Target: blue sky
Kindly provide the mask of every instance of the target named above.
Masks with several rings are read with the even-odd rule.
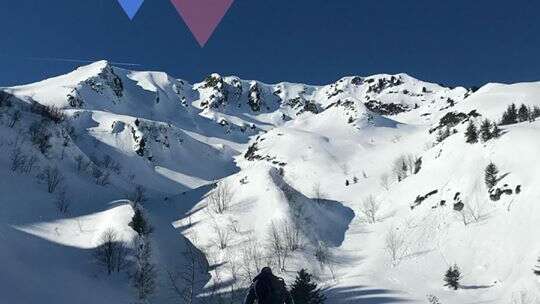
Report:
[[[342,76],[405,72],[421,79],[451,85],[479,85],[488,82],[510,82],[540,80],[540,1],[524,0],[507,1],[467,0],[440,1],[435,0],[237,0],[205,48],[201,49],[168,0],[146,0],[135,19],[130,21],[115,0],[2,0],[0,4],[0,34],[0,86],[30,82],[70,71],[82,63],[55,61],[46,58],[88,59],[135,63],[133,69],[166,71],[173,76],[195,82],[213,72],[269,82],[286,81],[320,84],[332,82]]]

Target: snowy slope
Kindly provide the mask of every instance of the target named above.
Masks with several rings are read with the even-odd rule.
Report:
[[[32,84],[2,89],[0,96],[0,192],[0,239],[5,246],[0,255],[10,265],[0,280],[0,292],[9,303],[32,303],[44,297],[55,303],[125,303],[135,298],[127,271],[107,276],[91,257],[104,231],[114,228],[122,242],[130,245],[137,233],[128,225],[134,213],[134,194],[141,185],[146,189],[144,210],[154,229],[151,238],[159,285],[151,300],[157,303],[179,302],[171,286],[171,276],[190,267],[186,251],[194,244],[206,260],[197,264],[194,288],[200,302],[240,297],[258,268],[269,264],[290,283],[299,268],[307,268],[326,289],[329,303],[426,303],[428,294],[438,297],[441,303],[539,303],[540,283],[532,271],[540,254],[540,243],[536,242],[540,212],[537,205],[540,167],[534,162],[540,151],[538,122],[523,122],[503,127],[502,137],[474,144],[466,144],[464,133],[469,122],[498,121],[510,103],[540,106],[540,83],[488,84],[475,92],[423,82],[405,74],[346,77],[324,87],[289,83],[270,84],[215,74],[194,85],[161,72],[137,72],[114,67],[103,60],[64,75]],[[442,275],[454,263],[462,269],[462,288],[455,292],[443,286]],[[501,176],[491,193],[484,182],[484,170],[491,161],[497,165]],[[50,192],[41,173],[46,168],[57,168],[63,178],[58,188]],[[366,212],[366,201],[380,204],[373,223]],[[58,201],[69,201],[68,211],[59,212]],[[409,167],[397,177],[396,168],[405,161]],[[292,248],[276,252],[276,240]],[[497,188],[501,193],[496,201],[489,198]],[[440,139],[440,133],[448,127],[449,137]],[[390,253],[389,241],[395,243],[394,259]],[[216,207],[220,192],[225,206]]]

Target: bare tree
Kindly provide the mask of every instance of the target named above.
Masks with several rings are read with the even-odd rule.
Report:
[[[335,280],[334,263],[334,258],[332,253],[330,249],[327,244],[323,241],[319,241],[316,248],[315,249],[315,257],[319,263],[322,270],[325,266],[329,269],[332,276]]]
[[[28,157],[27,158],[26,164],[24,169],[25,173],[31,174],[33,170],[36,166],[36,162],[37,163],[39,159],[38,158],[35,154],[33,154]]]
[[[69,208],[71,203],[67,197],[66,189],[64,188],[59,191],[56,197],[55,204],[58,211],[63,214],[67,214],[69,212]]]
[[[132,284],[136,291],[137,299],[142,303],[147,303],[148,299],[155,292],[157,281],[157,273],[155,266],[152,262],[152,256],[150,241],[145,237],[139,235],[135,242],[134,271],[132,275]]]
[[[132,194],[130,196],[130,200],[135,203],[138,204],[145,202],[147,200],[146,195],[146,189],[141,185],[137,185],[134,190]]]
[[[392,227],[388,231],[385,237],[385,250],[389,255],[394,266],[398,264],[405,254],[406,250],[406,241],[403,233],[397,228]]]
[[[233,194],[229,184],[225,182],[220,182],[222,183],[218,183],[217,187],[207,196],[208,204],[212,210],[216,213],[221,214],[228,210],[230,206],[232,200]]]
[[[281,270],[285,270],[286,261],[290,253],[284,241],[277,225],[275,222],[272,222],[269,227],[267,238],[267,242],[270,253],[273,257],[276,263]]]
[[[369,223],[373,224],[377,222],[377,214],[379,211],[380,207],[380,203],[375,199],[373,195],[370,195],[364,199],[362,204],[360,208],[361,213],[365,216],[368,222]]]
[[[167,271],[172,292],[184,303],[189,304],[193,304],[195,297],[195,286],[197,282],[197,273],[200,259],[199,254],[191,242],[185,237],[185,248],[183,255],[186,259],[181,271],[173,272]]]
[[[47,185],[47,189],[49,193],[54,193],[54,192],[59,185],[63,182],[64,178],[62,174],[59,169],[55,166],[54,167],[50,166],[46,166],[38,176],[38,178],[42,181]]]
[[[380,185],[387,191],[389,190],[390,186],[390,175],[387,173],[383,173],[380,177]]]
[[[231,236],[228,229],[224,229],[220,227],[217,223],[214,223],[213,229],[215,234],[214,238],[214,242],[220,250],[223,250],[227,248],[230,240]]]
[[[264,258],[262,249],[260,244],[252,235],[246,243],[242,248],[241,256],[243,261],[242,268],[244,275],[246,281],[251,281],[255,276],[262,269],[264,262]]]
[[[321,189],[320,182],[319,184],[318,182],[314,184],[313,189],[313,200],[318,203],[323,203],[321,202],[325,199],[326,195]]]
[[[13,128],[18,121],[20,121],[22,115],[20,110],[15,110],[10,116],[9,128]]]
[[[297,223],[291,220],[283,220],[280,225],[281,229],[281,235],[285,245],[289,251],[293,252],[297,250],[302,248],[302,236],[301,231]]]
[[[24,155],[19,147],[15,147],[11,152],[10,155],[10,159],[11,163],[10,168],[13,172],[15,172],[23,170],[26,164],[26,156]]]
[[[127,250],[124,243],[120,241],[117,232],[112,228],[107,230],[101,235],[100,242],[101,243],[94,251],[94,257],[97,263],[102,266],[106,268],[108,275],[115,271],[120,272],[126,264],[126,260]]]
[[[52,147],[49,141],[52,135],[47,128],[48,124],[44,121],[39,122],[35,122],[31,125],[29,129],[29,133],[32,144],[38,148],[42,154],[46,154],[51,147]]]

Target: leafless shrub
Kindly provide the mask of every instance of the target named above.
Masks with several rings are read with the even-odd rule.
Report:
[[[291,220],[283,220],[280,225],[281,229],[280,230],[283,241],[285,245],[289,251],[293,252],[302,248],[302,235],[301,231],[299,227],[296,223]]]
[[[141,185],[137,185],[134,190],[132,194],[130,196],[130,200],[133,202],[137,204],[140,204],[146,201],[147,200],[146,195],[146,189]]]
[[[38,174],[38,179],[44,182],[47,186],[47,191],[50,193],[54,193],[57,187],[63,182],[64,178],[62,174],[59,169],[55,166],[48,166],[44,168],[40,174]]]
[[[477,223],[482,221],[487,218],[487,215],[485,203],[481,203],[477,198],[476,200],[472,200],[466,203],[461,213],[462,219],[465,226],[471,223]]]
[[[182,303],[190,304],[194,303],[195,297],[195,289],[197,281],[197,273],[200,259],[199,254],[191,242],[185,237],[185,248],[183,255],[186,259],[181,271],[171,272],[173,271],[167,271],[170,286],[171,290]]]
[[[320,183],[315,183],[313,187],[313,200],[318,203],[323,203],[321,202],[325,199],[326,195],[321,189]]]
[[[380,185],[387,191],[389,190],[390,186],[390,175],[387,173],[383,173],[380,177]]]
[[[439,298],[434,295],[430,294],[429,294],[425,297],[427,297],[427,300],[429,304],[441,304],[440,300],[439,299]]]
[[[69,208],[71,204],[71,203],[67,196],[66,189],[62,189],[62,190],[58,192],[57,197],[56,195],[55,205],[57,208],[57,210],[63,214],[67,214],[69,212]]]
[[[28,157],[27,158],[26,164],[24,168],[25,173],[30,174],[31,174],[33,170],[36,166],[36,164],[38,161],[39,160],[37,156],[33,154]]]
[[[46,154],[51,147],[49,141],[52,135],[47,128],[47,123],[43,121],[39,122],[34,122],[29,128],[29,133],[30,139],[33,145],[37,147],[42,154]]]
[[[103,172],[100,168],[96,166],[92,166],[92,176],[94,177],[96,185],[105,186],[109,184],[110,173],[108,172]]]
[[[230,208],[231,203],[233,195],[232,191],[229,185],[225,182],[220,182],[222,183],[218,183],[217,187],[209,194],[207,198],[209,207],[216,213],[221,214]]]
[[[16,110],[10,114],[9,117],[9,125],[8,123],[9,128],[13,128],[18,121],[20,121],[22,115],[21,112],[22,111]]]
[[[11,171],[15,172],[23,170],[26,164],[26,156],[24,155],[19,147],[16,147],[11,151],[10,156],[10,160],[11,164],[10,167]]]
[[[150,241],[146,237],[140,236],[135,240],[134,249],[135,247],[134,266],[134,270],[131,276],[133,286],[136,290],[138,300],[143,303],[148,303],[148,298],[155,292],[157,284],[157,273],[155,265],[152,262],[152,253]]]
[[[538,300],[535,296],[531,295],[526,291],[513,292],[510,304],[539,304]]]
[[[246,243],[242,248],[241,255],[243,263],[242,264],[242,268],[244,275],[246,281],[251,281],[260,271],[264,265],[264,253],[262,249],[261,245],[257,240],[252,237],[250,237]]]
[[[394,266],[398,265],[400,261],[404,256],[406,251],[406,242],[405,238],[404,233],[397,228],[392,227],[388,231],[385,237],[385,250],[390,257],[391,261]]]
[[[373,195],[370,195],[364,199],[362,204],[360,208],[361,213],[365,216],[367,221],[372,224],[376,223],[378,219],[377,220],[377,215],[379,211],[380,207],[380,203],[375,199]]]
[[[95,261],[100,265],[106,268],[107,274],[111,274],[113,272],[119,272],[126,267],[127,263],[126,257],[127,255],[127,248],[124,243],[120,241],[118,235],[116,231],[112,229],[107,229],[101,236],[100,241],[101,245],[96,248],[93,253]]]
[[[214,242],[219,249],[222,250],[226,249],[228,246],[231,236],[228,230],[229,229],[225,229],[221,228],[216,222],[213,227],[215,235],[214,236]]]
[[[286,243],[281,234],[277,224],[274,222],[272,222],[269,227],[267,238],[267,246],[270,252],[270,254],[274,259],[276,263],[281,270],[284,270],[286,265],[286,261],[289,256],[290,252],[286,244]]]

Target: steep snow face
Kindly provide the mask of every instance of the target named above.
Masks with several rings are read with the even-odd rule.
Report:
[[[475,92],[420,81],[405,74],[346,77],[326,86],[286,83],[270,84],[215,74],[194,85],[159,72],[139,72],[120,69],[103,60],[50,80],[0,90],[0,191],[5,194],[0,203],[0,238],[6,245],[0,256],[11,265],[0,279],[0,291],[10,303],[32,303],[45,297],[56,303],[131,302],[135,293],[125,272],[108,276],[93,262],[92,253],[100,244],[103,232],[113,228],[129,249],[137,235],[130,225],[137,199],[155,230],[151,235],[158,289],[151,299],[157,303],[178,303],[178,291],[193,290],[197,301],[238,300],[258,269],[268,264],[290,283],[297,269],[307,268],[326,289],[329,303],[425,303],[428,296],[438,297],[442,303],[535,303],[540,297],[540,286],[533,272],[540,250],[534,234],[539,222],[536,157],[540,147],[534,140],[540,129],[538,122],[523,122],[501,127],[501,136],[466,144],[464,135],[470,122],[478,126],[486,119],[497,122],[510,104],[539,106],[540,83],[489,84]],[[462,270],[461,290],[452,291],[443,286],[442,275],[454,263]],[[486,186],[484,171],[491,161],[499,168],[493,186]],[[58,185],[47,182],[51,176],[59,177]],[[192,286],[185,278],[192,268]],[[147,190],[141,198],[141,185]]]

